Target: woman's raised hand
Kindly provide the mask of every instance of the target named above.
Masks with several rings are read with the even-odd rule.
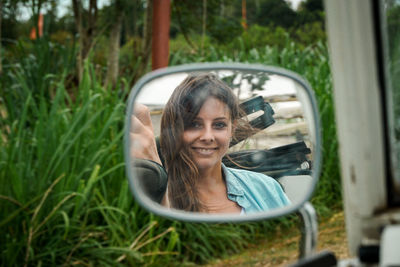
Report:
[[[135,106],[133,114],[131,117],[131,125],[130,134],[131,144],[130,152],[132,157],[137,158],[151,160],[158,163],[162,165],[160,158],[158,154],[154,132],[149,110],[147,106],[137,103]]]

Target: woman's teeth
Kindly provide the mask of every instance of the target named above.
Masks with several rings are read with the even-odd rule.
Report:
[[[195,148],[196,151],[201,154],[208,155],[213,153],[216,149],[217,148]]]

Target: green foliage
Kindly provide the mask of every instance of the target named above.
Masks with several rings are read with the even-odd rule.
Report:
[[[208,0],[207,2],[206,15],[204,11],[203,1],[191,1],[175,0],[172,5],[171,28],[171,38],[174,39],[180,32],[190,37],[197,34],[198,35],[202,33],[202,24],[204,16],[206,17],[206,28],[207,34],[211,39],[219,44],[227,44],[241,34],[244,30],[242,24],[242,8],[241,1],[228,2],[224,1]],[[252,1],[248,0],[246,3],[246,22],[250,28],[255,27],[259,30],[263,27],[267,31],[269,36],[277,31],[283,30],[298,36],[302,32],[309,31],[309,28],[319,24],[323,30],[324,24],[324,13],[322,7],[322,0],[310,0],[303,2],[297,12],[292,9],[286,1],[282,0],[272,0]],[[266,36],[262,36],[261,40],[256,41],[265,45],[274,45],[275,40]],[[311,38],[297,38],[301,41],[308,42]],[[312,41],[315,42],[320,36],[316,37],[312,36]],[[250,29],[248,35],[255,31]],[[254,36],[253,40],[258,40]],[[300,28],[301,32],[297,32]]]
[[[78,85],[74,77],[76,46],[63,42],[73,37],[57,28],[51,43],[46,37],[33,42],[21,39],[16,45],[8,45],[4,61],[4,74],[0,79],[0,184],[0,263],[7,266],[66,265],[134,266],[139,265],[158,266],[165,264],[178,266],[184,261],[203,263],[213,258],[238,252],[259,238],[266,238],[272,232],[299,223],[295,215],[269,221],[240,224],[200,224],[177,222],[157,217],[140,208],[130,195],[124,167],[122,140],[126,97],[129,85],[139,66],[141,40],[140,33],[126,39],[120,53],[121,77],[113,91],[101,86],[106,64],[106,38],[98,38],[94,50],[86,63],[82,82]],[[323,23],[307,15],[307,23],[288,28],[267,26],[254,22],[245,32],[240,25],[240,1],[225,1],[224,13],[219,9],[220,1],[207,1],[208,20],[214,22],[207,25],[207,35],[203,38],[200,25],[202,1],[184,1],[187,9],[193,9],[193,18],[182,16],[181,27],[187,25],[192,46],[188,44],[181,29],[176,30],[176,37],[170,41],[170,65],[198,62],[222,61],[227,62],[247,62],[278,66],[292,70],[304,76],[314,89],[320,110],[323,140],[324,158],[321,179],[312,201],[321,215],[328,215],[332,207],[339,207],[341,198],[336,134],[328,53],[324,40]],[[248,21],[255,17],[251,10],[258,11],[264,1],[248,1]],[[136,0],[131,9],[144,9]],[[71,25],[71,16],[61,23]],[[301,12],[313,9],[305,4]],[[172,24],[178,29],[178,22],[173,20]],[[140,22],[142,18],[138,15],[135,19]],[[197,24],[192,30],[189,24]]]
[[[318,42],[325,42],[326,40],[326,34],[322,23],[318,21],[319,22],[314,22],[302,25],[301,27],[295,29],[292,35],[293,35],[296,42],[304,46],[305,47]]]
[[[73,102],[64,86],[65,76],[57,77],[49,77],[55,85],[55,94],[49,103],[43,94],[36,98],[28,88],[25,99],[21,102],[22,110],[19,117],[6,116],[2,129],[6,129],[0,145],[0,181],[3,185],[0,189],[0,200],[1,262],[11,266],[20,266],[24,264],[52,266],[77,263],[83,264],[87,263],[114,266],[126,262],[134,263],[144,262],[146,257],[173,250],[176,246],[164,237],[176,235],[175,228],[160,229],[156,220],[137,206],[132,199],[125,176],[122,152],[122,144],[125,90],[105,91],[96,79],[93,68],[87,63],[83,80],[75,94]],[[16,84],[27,83],[22,77],[13,81]],[[11,106],[6,106],[2,113],[11,114]],[[123,82],[118,88],[126,87]],[[169,251],[158,251],[163,248]]]
[[[193,47],[188,44],[183,35],[179,34],[176,38],[170,41],[170,61],[176,55],[182,55],[183,57],[187,56],[195,61],[197,57],[200,58],[202,57],[202,54],[206,54],[209,49],[213,49],[212,41],[206,35],[204,39],[199,35],[192,35],[192,41],[196,45]],[[203,42],[203,50],[201,45]],[[190,62],[190,60],[186,62]],[[180,57],[182,56],[177,56]]]
[[[270,26],[261,26],[256,24],[250,27],[245,31],[231,39],[230,42],[226,43],[216,42],[212,39],[206,36],[203,50],[208,52],[204,53],[200,48],[202,39],[201,35],[191,35],[191,43],[194,45],[189,45],[187,41],[182,34],[178,34],[175,38],[170,40],[170,55],[174,58],[176,53],[195,57],[200,55],[200,57],[209,52],[217,50],[223,53],[233,51],[236,53],[248,53],[253,49],[264,49],[266,46],[280,49],[284,49],[288,44],[288,42],[295,42],[297,46],[297,49],[303,49],[306,47],[314,46],[319,42],[326,42],[326,35],[321,22],[314,22],[313,23],[305,24],[300,27],[294,28],[289,31],[280,26],[276,27]],[[218,56],[213,60],[219,60]],[[192,61],[196,60],[194,57]]]
[[[243,29],[239,21],[238,20],[234,20],[230,18],[219,17],[215,17],[214,21],[209,22],[207,26],[208,35],[214,40],[219,43],[227,44],[228,43],[234,39],[234,38],[242,33]]]
[[[37,104],[42,101],[48,102],[56,94],[55,85],[51,77],[70,74],[74,66],[75,60],[75,47],[56,43],[51,43],[45,37],[33,42],[26,40],[20,40],[8,50],[8,55],[4,65],[4,76],[0,81],[1,85],[0,94],[4,99],[11,119],[17,119],[22,111],[22,103],[26,102],[29,94],[33,98],[35,103],[29,106],[28,112],[31,113],[39,108]]]
[[[56,73],[40,60],[47,56],[34,53],[41,51],[46,54],[45,48],[54,44],[26,43],[25,58],[32,58],[23,69],[20,64],[10,64],[7,72],[14,74],[1,82],[7,87],[21,88],[22,97],[12,98],[15,105],[9,105],[6,100],[0,107],[2,119],[1,125],[2,135],[0,146],[0,181],[3,185],[0,189],[0,252],[0,261],[8,266],[35,265],[90,264],[115,266],[144,264],[158,266],[164,263],[187,261],[205,262],[213,258],[238,252],[255,239],[279,227],[290,227],[296,220],[281,219],[272,221],[243,224],[197,224],[176,222],[156,217],[143,210],[132,199],[125,176],[122,152],[122,138],[127,82],[123,78],[114,90],[105,90],[98,79],[94,67],[86,61],[84,77],[78,88],[67,90],[68,63]],[[33,70],[43,73],[39,66],[50,72],[42,85],[29,88]],[[52,58],[60,63],[63,50],[55,50],[59,53],[52,54]],[[205,53],[205,61],[213,56]],[[260,60],[253,51],[254,60]],[[222,56],[224,52],[214,50]]]
[[[299,10],[297,14],[297,21],[298,25],[302,25],[310,23],[317,22],[324,23],[324,13],[323,4],[321,0],[309,0],[300,3]]]
[[[280,27],[263,27],[258,25],[254,25],[247,30],[249,31],[244,32],[241,37],[236,39],[233,45],[240,48],[246,50],[244,51],[249,51],[254,48],[259,48],[267,46],[277,47],[282,48],[286,45],[286,41],[288,37],[288,33],[284,28]]]
[[[63,30],[59,30],[50,35],[50,40],[55,43],[62,44],[68,44],[72,42],[73,38],[70,32]]]
[[[388,39],[389,43],[389,50],[392,51],[396,51],[396,46],[398,49],[397,43],[398,45],[398,38],[400,30],[400,5],[394,5],[394,6],[387,9],[386,19],[387,27],[387,33],[389,37]]]
[[[126,77],[126,79],[131,80],[135,75],[137,73],[143,56],[141,52],[142,42],[142,38],[136,37],[132,37],[121,47],[119,56],[120,60],[120,72],[122,77]],[[151,70],[150,64],[143,73],[145,73]],[[151,59],[150,62],[151,64]]]
[[[279,26],[286,28],[291,27],[296,19],[296,12],[292,9],[290,7],[286,1],[280,0],[268,0],[262,2],[258,11],[255,15],[256,16],[256,20],[258,24],[266,26],[270,25]]]
[[[395,142],[398,143],[400,139],[400,66],[400,53],[399,49],[400,41],[400,3],[396,3],[393,1],[388,1],[386,9],[386,18],[387,47],[387,53],[389,76],[388,74],[389,80],[388,85],[391,90],[387,95],[386,102],[392,103],[388,105],[392,110],[389,110],[393,117],[392,122]],[[394,157],[397,163],[400,159],[400,152],[398,148],[395,148],[396,151]],[[393,164],[395,165],[394,167],[397,173],[400,168],[399,164]]]
[[[320,22],[312,22],[314,23],[305,24],[300,27],[290,29],[289,31],[281,27],[266,27],[257,25],[253,25],[232,43],[232,48],[250,50],[253,48],[262,48],[266,46],[277,47],[280,49],[286,48],[288,40],[293,41],[300,47],[297,48],[302,48],[314,45],[318,42],[324,42],[326,39],[326,35],[323,26]]]
[[[192,34],[202,34],[203,24],[202,26],[203,16],[205,15],[207,20],[206,23],[207,28],[212,27],[216,24],[216,20],[222,19],[226,23],[229,18],[236,20],[238,19],[230,16],[226,17],[221,16],[220,9],[222,3],[218,0],[206,0],[206,6],[204,6],[204,1],[196,1],[174,0],[172,3],[172,9],[171,22],[172,26],[178,28],[175,30],[182,32],[186,32]],[[223,25],[219,25],[220,27],[224,27]],[[206,8],[204,11],[204,7]],[[205,10],[206,14],[204,14]]]

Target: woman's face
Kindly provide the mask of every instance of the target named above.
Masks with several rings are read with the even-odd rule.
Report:
[[[230,141],[232,134],[232,124],[229,109],[227,105],[214,97],[209,97],[204,103],[197,116],[185,129],[183,135],[183,140],[184,144],[190,152],[193,160],[200,172],[220,166],[222,158],[228,150]]]

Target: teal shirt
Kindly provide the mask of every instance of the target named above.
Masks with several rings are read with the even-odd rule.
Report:
[[[282,189],[281,185],[274,179],[264,174],[241,169],[237,169],[229,168],[223,165],[222,166],[224,175],[227,185],[228,198],[236,203],[243,208],[245,213],[266,211],[290,205],[290,202]]]

